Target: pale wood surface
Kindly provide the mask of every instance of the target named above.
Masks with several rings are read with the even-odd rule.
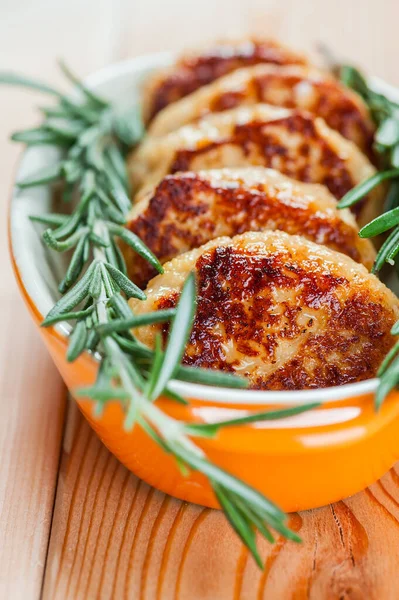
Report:
[[[44,598],[128,598],[148,600],[297,598],[394,599],[399,596],[399,478],[395,470],[362,494],[333,506],[291,517],[291,525],[300,531],[305,543],[300,547],[281,541],[273,548],[262,545],[267,567],[262,575],[241,547],[220,513],[179,502],[151,489],[128,472],[109,454],[73,407],[68,412],[60,465],[59,456],[64,418],[64,388],[33,327],[18,296],[8,263],[5,229],[6,202],[19,150],[5,141],[11,131],[35,123],[34,104],[43,100],[18,91],[0,90],[0,185],[3,228],[0,237],[0,351],[1,355],[0,384],[0,598],[38,598],[43,583]],[[309,50],[320,40],[341,54],[394,84],[399,84],[397,27],[399,4],[393,0],[338,0],[331,2],[316,0],[204,0],[200,1],[164,0],[51,0],[1,0],[0,5],[0,68],[18,69],[55,82],[60,80],[54,60],[61,55],[83,75],[108,63],[142,53],[199,44],[213,38],[252,33],[276,36],[295,46]]]
[[[70,413],[67,433],[65,437],[44,588],[44,600],[86,598],[131,598],[135,600],[227,600],[343,599],[395,600],[399,593],[398,569],[399,565],[399,474],[393,469],[379,482],[357,496],[324,508],[290,516],[290,526],[300,533],[304,542],[299,546],[280,539],[274,547],[262,542],[261,547],[266,569],[261,573],[231,530],[221,513],[175,500],[151,488],[126,470],[104,447],[74,408]]]

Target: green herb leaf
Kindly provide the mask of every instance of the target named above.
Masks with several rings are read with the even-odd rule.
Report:
[[[74,75],[64,61],[60,60],[59,63],[61,69],[68,79],[80,89],[87,98],[87,99],[100,108],[104,108],[108,107],[109,103],[105,100],[101,98],[84,85],[79,78]]]
[[[209,477],[209,479],[221,485],[226,489],[229,489],[231,493],[235,494],[250,505],[263,520],[271,520],[278,526],[274,528],[280,532],[286,515],[273,503],[253,488],[201,457],[190,453],[180,448],[175,450],[185,462],[194,469],[200,471]]]
[[[50,318],[47,317],[45,322],[40,325],[47,327],[62,321],[75,320],[82,319],[91,314],[94,310],[94,306],[91,306],[86,309],[79,311],[71,312],[67,312],[61,313],[54,317]]]
[[[55,226],[59,226],[64,224],[68,219],[68,215],[54,214],[43,214],[39,215],[34,215],[29,217],[31,221],[40,223],[46,225]]]
[[[113,308],[118,316],[125,319],[130,319],[132,316],[132,312],[129,305],[123,297],[119,293],[111,296],[108,302],[109,306]]]
[[[244,389],[248,387],[248,380],[240,376],[216,370],[204,368],[192,367],[180,365],[175,375],[178,379],[189,382],[221,387]],[[150,361],[153,360],[153,351],[147,347],[136,341],[132,341],[116,336],[119,345],[127,352],[131,353],[138,358],[148,358]],[[128,306],[129,313],[131,311]]]
[[[85,235],[82,235],[79,240],[77,244],[65,276],[59,287],[61,293],[65,293],[66,290],[77,280],[81,273],[84,266],[84,251],[86,240],[87,239]]]
[[[397,336],[395,335],[399,335],[399,321],[397,321],[394,325],[391,330],[391,334]]]
[[[108,225],[111,232],[122,240],[134,250],[138,254],[143,258],[156,269],[159,273],[163,273],[163,268],[156,256],[152,253],[140,238],[131,231],[120,226],[109,223]]]
[[[390,363],[389,367],[381,377],[380,383],[375,396],[375,409],[378,411],[386,397],[392,389],[396,387],[399,381],[399,356],[395,356],[397,357]]]
[[[102,285],[102,274],[101,269],[99,263],[94,270],[91,281],[89,287],[88,292],[93,299],[98,299],[101,293]]]
[[[63,137],[55,133],[44,128],[33,128],[33,129],[16,132],[12,134],[11,139],[16,142],[20,142],[30,146],[34,145],[47,144],[64,147],[68,146],[69,142]]]
[[[129,148],[135,145],[140,141],[144,134],[144,126],[139,108],[137,107],[125,115],[119,116],[115,119],[114,126],[118,136]]]
[[[249,522],[254,525],[265,538],[265,539],[271,543],[275,543],[275,540],[269,529],[267,528],[265,524],[258,516],[255,511],[252,511],[251,507],[240,499],[239,497],[235,496],[234,500],[236,504],[240,509],[242,513],[246,516]]]
[[[128,279],[121,271],[109,263],[104,263],[105,267],[121,290],[126,294],[128,298],[134,297],[143,300],[146,298],[145,293]]]
[[[106,148],[105,153],[107,158],[112,166],[113,170],[117,173],[128,195],[130,191],[130,188],[125,161],[121,151],[120,151],[116,145],[112,144]]]
[[[62,163],[57,164],[49,167],[42,168],[33,175],[31,175],[22,180],[17,182],[16,185],[21,189],[47,184],[57,180],[60,178],[61,174]]]
[[[386,197],[384,209],[386,212],[391,210],[399,205],[399,179],[394,179],[396,180],[391,181],[388,192]]]
[[[170,390],[169,385],[164,389],[163,394],[163,396],[174,401],[178,403],[178,404],[187,405],[189,404],[189,402],[179,394],[174,391]]]
[[[112,239],[111,243],[115,254],[117,263],[117,267],[124,275],[128,276],[128,274],[126,262],[123,254],[117,243]]]
[[[320,406],[320,403],[310,403],[306,404],[278,410],[254,413],[251,412],[246,416],[233,419],[225,420],[213,423],[205,423],[191,424],[186,427],[185,430],[188,435],[197,435],[209,437],[213,437],[218,433],[221,428],[232,426],[241,426],[245,424],[281,419],[291,417],[314,409]]]
[[[160,333],[158,332],[155,337],[155,341],[154,358],[148,378],[146,391],[148,396],[150,395],[151,391],[155,386],[160,374],[162,367],[164,357],[161,349],[162,345],[162,339]]]
[[[79,120],[73,120],[57,119],[53,118],[46,121],[45,129],[54,134],[70,142],[75,140],[85,129],[86,125],[83,121]]]
[[[224,491],[223,487],[214,482],[213,486],[218,500],[225,513],[225,514],[233,528],[238,534],[252,554],[260,568],[263,568],[263,563],[257,550],[255,534],[246,517],[238,507],[230,500],[228,495]]]
[[[399,207],[384,213],[376,218],[361,229],[358,235],[363,238],[367,238],[376,236],[390,229],[399,223]]]
[[[395,168],[399,168],[399,143],[396,143],[393,147],[391,151],[390,158],[391,165]]]
[[[42,326],[46,327],[56,318],[62,315],[62,314],[70,311],[83,301],[88,292],[92,275],[97,263],[93,262],[80,280],[76,283],[74,287],[61,298],[49,312],[42,324]]]
[[[56,239],[54,232],[50,229],[46,230],[43,234],[43,240],[49,247],[58,252],[63,252],[75,246],[79,242],[81,238],[86,236],[89,231],[87,227],[82,227],[73,233],[72,235],[61,242]]]
[[[395,343],[395,344],[388,353],[384,359],[378,371],[377,375],[378,377],[382,377],[389,367],[390,364],[395,357],[398,353],[399,349],[399,341]],[[396,332],[398,328],[397,324],[394,326],[396,329]],[[397,333],[394,334],[392,330],[393,335],[397,335]]]
[[[104,173],[104,178],[109,189],[110,193],[114,199],[118,207],[123,213],[127,213],[130,209],[131,203],[130,199],[124,186],[121,182],[117,173],[113,169],[112,163],[108,162],[107,169]]]
[[[394,117],[389,117],[382,122],[377,131],[375,137],[375,141],[383,146],[390,147],[395,145],[399,140],[399,122]]]
[[[372,273],[377,273],[382,267],[387,260],[391,253],[396,247],[399,243],[399,226],[393,230],[393,231],[385,241],[381,247],[378,253],[374,264],[372,269]]]
[[[68,362],[72,362],[78,358],[85,348],[87,336],[87,330],[86,325],[84,320],[79,320],[76,324],[69,338],[68,350],[66,357]]]
[[[176,309],[165,309],[137,315],[131,314],[130,318],[116,319],[108,323],[97,326],[97,331],[100,336],[109,335],[113,333],[118,333],[130,330],[130,329],[162,322],[168,321],[176,315]]]
[[[179,366],[176,376],[178,379],[189,382],[208,385],[212,386],[243,389],[247,388],[249,384],[246,378],[234,374],[211,369],[185,366]]]
[[[378,172],[363,182],[358,185],[350,191],[338,202],[337,206],[339,209],[351,207],[363,198],[373,189],[384,181],[395,177],[399,177],[399,169],[392,169],[386,171]]]
[[[162,366],[158,375],[158,379],[150,389],[147,396],[154,401],[162,392],[166,386],[167,382],[173,377],[180,364],[191,329],[194,317],[195,307],[195,278],[194,273],[191,273],[184,284],[176,310],[176,314],[171,328],[168,340],[167,348],[164,355]]]
[[[55,96],[62,99],[62,94],[55,89],[45,83],[18,74],[17,73],[0,71],[0,84],[3,84],[28,88],[32,90],[38,91]]]
[[[129,395],[123,388],[119,387],[107,387],[101,386],[97,386],[90,387],[78,388],[74,393],[79,397],[86,397],[102,402],[110,401],[119,399],[120,400],[129,400]]]
[[[346,85],[356,90],[360,94],[364,97],[368,97],[369,93],[369,89],[366,81],[362,74],[358,70],[353,67],[349,65],[341,65],[340,75],[341,81]]]

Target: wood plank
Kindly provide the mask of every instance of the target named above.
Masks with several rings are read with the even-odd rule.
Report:
[[[65,600],[79,598],[133,598],[137,600],[257,600],[269,598],[277,600],[309,598],[317,600],[346,598],[357,599],[396,599],[399,594],[399,554],[393,550],[399,546],[399,470],[392,469],[382,480],[354,497],[327,507],[290,516],[290,525],[302,535],[303,543],[299,545],[279,539],[274,547],[261,541],[261,550],[265,563],[265,571],[261,572],[236,537],[220,512],[181,502],[151,488],[126,470],[104,447],[72,404],[62,458],[44,591],[44,600]]]
[[[58,469],[65,400],[65,388],[19,296],[10,265],[7,243],[7,204],[19,149],[6,141],[11,131],[33,120],[32,99],[2,90],[0,97],[0,113],[7,116],[0,121],[0,206],[2,216],[0,242],[0,326],[2,333],[0,340],[0,465],[0,594],[1,598],[28,599],[39,598],[45,564]],[[11,69],[15,64],[8,53],[10,49],[3,36],[5,26],[3,9],[0,9],[0,55]]]
[[[3,295],[0,300],[0,326],[2,333],[0,340],[1,369],[0,374],[0,462],[1,466],[0,489],[0,598],[38,598],[41,589],[56,483],[64,410],[65,388],[26,311],[12,286],[12,293]]]
[[[10,267],[7,243],[7,204],[18,157],[21,149],[7,141],[11,131],[35,124],[38,117],[33,105],[44,103],[43,97],[8,89],[0,88],[0,194],[1,224],[0,247],[0,388],[1,399],[0,420],[0,597],[29,600],[38,598],[42,585],[55,492],[63,427],[65,400],[65,388],[19,296]],[[80,2],[72,0],[67,5],[59,0],[50,3],[40,0],[33,4],[22,0],[14,3],[0,3],[0,46],[1,68],[13,69],[54,81],[60,80],[55,61],[57,56],[64,56],[84,73],[105,63],[112,41],[108,34],[108,14],[109,2],[87,2],[80,18],[81,29],[75,32]],[[90,24],[95,25],[90,47],[86,47],[87,30]],[[60,35],[59,22],[65,27],[65,35]]]

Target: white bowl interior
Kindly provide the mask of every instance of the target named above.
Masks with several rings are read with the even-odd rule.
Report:
[[[11,245],[17,266],[27,293],[40,313],[45,316],[59,298],[57,286],[65,271],[65,256],[52,251],[43,245],[40,235],[42,227],[34,224],[29,218],[32,214],[39,214],[51,212],[54,201],[49,185],[36,188],[21,190],[14,188],[11,205],[10,216]],[[378,379],[371,379],[363,382],[319,390],[289,391],[275,392],[231,389],[207,386],[177,381],[170,383],[174,390],[186,398],[196,398],[214,403],[227,403],[231,404],[250,403],[255,405],[268,404],[301,404],[309,402],[323,402],[357,396],[376,391]],[[137,58],[105,68],[87,79],[87,84],[101,95],[110,100],[123,112],[140,102],[142,83],[150,72],[171,63],[173,56],[168,53],[158,53]],[[24,152],[17,174],[17,182],[39,169],[57,161],[57,153],[54,149],[44,146],[32,147]],[[380,80],[372,79],[375,89],[389,96],[399,103],[399,90]],[[60,323],[55,327],[63,335],[68,335],[70,328],[69,323]]]

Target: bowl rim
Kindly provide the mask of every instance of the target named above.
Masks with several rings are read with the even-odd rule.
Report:
[[[263,391],[211,386],[176,380],[170,382],[171,389],[184,397],[212,403],[227,405],[247,404],[252,405],[300,405],[310,402],[316,402],[343,401],[375,392],[379,382],[378,377],[368,380],[333,387],[303,390],[283,391]],[[170,52],[157,52],[142,55],[106,66],[94,72],[84,79],[85,84],[94,90],[98,87],[117,78],[132,76],[147,68],[156,68],[169,65],[177,54]],[[35,313],[39,318],[43,316],[43,312],[31,293],[16,255],[19,244],[23,244],[24,239],[15,223],[18,213],[13,209],[18,195],[24,192],[14,185],[27,161],[27,148],[21,153],[13,178],[8,215],[8,227],[9,249],[14,273],[26,297]],[[399,102],[399,89],[376,77],[370,77],[370,82],[377,91],[388,95],[393,99]],[[68,323],[61,322],[51,328],[66,342],[70,329]],[[43,152],[40,146],[28,151],[37,153]],[[47,286],[43,278],[41,282],[42,287]],[[98,360],[99,356],[91,355],[94,359]],[[43,186],[44,190],[49,187]]]

